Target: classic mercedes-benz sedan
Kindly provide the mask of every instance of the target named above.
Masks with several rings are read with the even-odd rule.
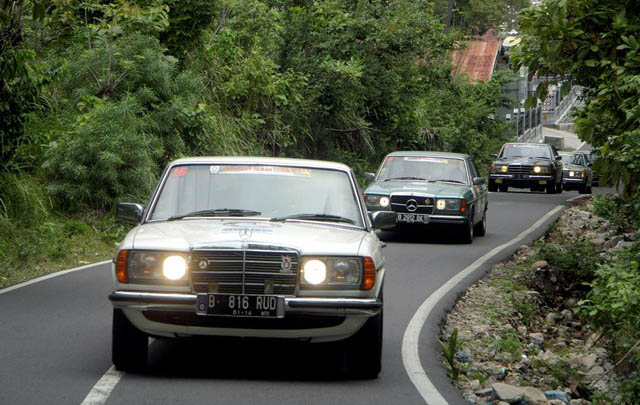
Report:
[[[367,173],[366,178],[373,181],[365,191],[365,202],[370,213],[391,212],[396,216],[397,224],[396,229],[434,224],[457,227],[464,243],[472,243],[473,236],[485,236],[487,226],[486,215],[488,200],[484,177],[480,177],[470,156],[463,154],[439,152],[404,152],[398,151],[386,156],[376,174]]]
[[[374,379],[381,367],[385,263],[381,253],[381,244],[373,229],[395,226],[395,216],[387,213],[368,215],[351,168],[339,163],[295,159],[208,157],[176,160],[167,166],[148,204],[119,203],[118,217],[137,223],[120,245],[113,263],[113,291],[109,297],[113,305],[112,359],[116,368],[122,370],[141,369],[146,365],[148,337],[177,338],[195,336],[225,336],[292,339],[314,342],[337,342],[350,375]]]
[[[559,155],[561,156],[563,163],[563,176],[562,180],[564,190],[578,190],[580,194],[591,194],[592,190],[592,186],[593,176],[591,168],[592,164],[587,161],[584,153],[574,152],[575,153],[560,152]]]

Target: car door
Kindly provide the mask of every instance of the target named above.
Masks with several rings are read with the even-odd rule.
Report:
[[[474,185],[472,182],[473,194],[477,200],[474,206],[474,212],[473,212],[475,220],[480,220],[486,209],[488,202],[488,195],[487,191],[486,184],[478,185]],[[476,166],[471,159],[467,159],[467,165],[470,172],[471,182],[475,177],[479,177],[479,175]]]

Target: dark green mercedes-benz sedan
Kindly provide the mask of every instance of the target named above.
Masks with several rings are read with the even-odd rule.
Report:
[[[412,226],[422,226],[436,224],[455,227],[465,243],[471,243],[474,236],[484,236],[486,231],[487,191],[484,178],[480,176],[470,156],[456,153],[417,151],[406,152],[398,151],[387,155],[376,174],[366,172],[366,179],[374,181],[365,189],[364,196],[368,212],[389,211],[396,213],[396,229]]]

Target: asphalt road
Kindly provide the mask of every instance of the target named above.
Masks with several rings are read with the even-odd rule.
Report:
[[[460,245],[453,236],[428,229],[411,235],[382,233],[380,237],[388,243],[385,252],[389,269],[385,283],[383,370],[377,380],[342,380],[334,377],[335,359],[332,345],[303,345],[259,341],[219,339],[174,343],[158,340],[151,342],[149,368],[142,374],[125,374],[110,394],[106,404],[130,403],[143,404],[207,403],[226,404],[250,403],[261,404],[337,403],[352,404],[425,404],[404,369],[401,353],[402,338],[410,319],[423,301],[448,280],[479,257],[523,231],[556,206],[578,195],[575,191],[554,195],[519,193],[491,193],[489,203],[487,236],[474,239],[473,245]],[[111,288],[110,266],[102,265],[32,284],[0,295],[0,404],[80,404],[110,366],[111,322],[111,306],[107,298]],[[420,336],[420,358],[429,378],[450,404],[465,403],[449,382],[439,356],[436,341],[441,317],[465,288],[483,275],[486,266],[467,278],[445,297],[427,320]],[[517,243],[496,256],[494,262],[511,254],[523,243]],[[544,233],[542,227],[531,239]]]

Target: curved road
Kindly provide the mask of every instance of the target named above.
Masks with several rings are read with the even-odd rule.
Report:
[[[412,316],[428,296],[467,266],[497,246],[509,241],[554,208],[577,196],[576,192],[551,195],[513,192],[490,194],[487,236],[474,239],[473,245],[460,245],[453,237],[429,230],[411,235],[381,234],[387,245],[384,251],[389,269],[385,283],[385,300],[383,370],[377,380],[339,380],[333,373],[335,362],[331,345],[301,345],[288,343],[221,339],[173,343],[157,340],[151,342],[149,368],[142,374],[125,374],[109,395],[106,404],[132,403],[141,404],[209,403],[224,404],[253,403],[260,404],[337,403],[360,404],[425,404],[405,371],[401,354],[403,335]],[[107,298],[111,288],[110,265],[105,264],[62,275],[10,291],[0,292],[0,404],[80,404],[110,366],[111,306]],[[442,316],[463,290],[486,271],[488,263],[469,276],[441,300],[423,327],[419,342],[420,360],[430,380],[449,404],[464,404],[463,399],[449,382],[439,357],[436,339]],[[490,261],[495,262],[510,256],[524,241],[508,247]],[[542,225],[526,242],[542,235],[547,227]]]

